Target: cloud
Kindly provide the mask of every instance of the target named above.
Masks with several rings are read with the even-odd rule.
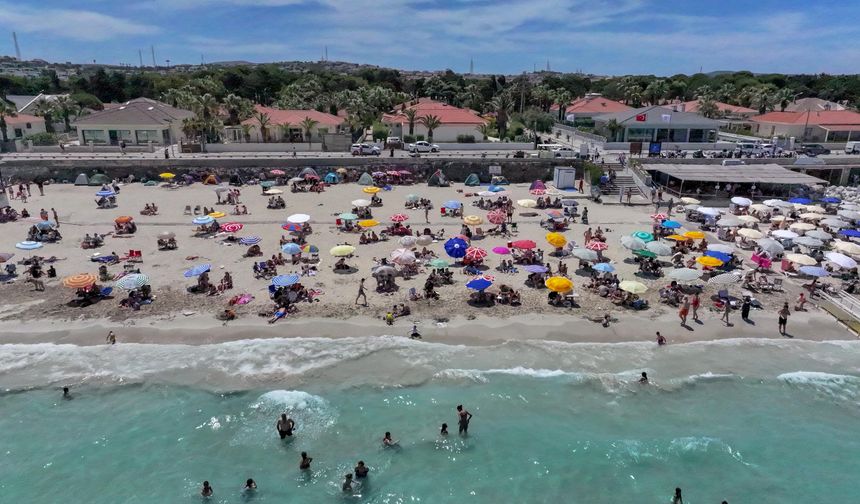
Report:
[[[34,9],[0,2],[0,25],[12,30],[25,33],[42,33],[58,37],[84,41],[101,41],[123,36],[144,35],[157,33],[160,28],[148,24],[136,22],[91,11],[60,9]]]

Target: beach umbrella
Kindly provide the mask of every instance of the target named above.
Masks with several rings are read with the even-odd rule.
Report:
[[[211,267],[212,266],[208,263],[197,265],[189,269],[184,272],[184,276],[187,278],[192,278],[190,277],[198,276],[206,272],[210,271]]]
[[[826,213],[826,209],[819,205],[809,205],[805,207],[805,211],[811,213],[822,214]]]
[[[531,199],[522,199],[517,201],[518,205],[524,208],[534,208],[537,206],[537,202],[535,200]]]
[[[207,215],[203,216],[195,217],[192,221],[193,224],[198,225],[206,225],[211,224],[214,220],[215,219],[210,216]]]
[[[671,220],[666,220],[661,223],[662,228],[672,229],[676,229],[681,227],[682,226],[679,222]]]
[[[24,241],[16,243],[15,247],[22,250],[33,250],[42,248],[43,244],[41,242],[29,241]]]
[[[288,287],[293,285],[299,282],[300,278],[298,274],[291,274],[279,275],[272,278],[271,285],[278,287]]]
[[[298,224],[302,224],[309,221],[311,217],[307,214],[292,214],[287,218],[287,222]]]
[[[725,263],[731,261],[731,255],[716,251],[708,250],[702,255],[715,258]]]
[[[69,276],[63,279],[62,283],[65,287],[78,289],[88,287],[96,283],[97,279],[95,275],[88,273],[80,273],[75,275]]]
[[[690,197],[682,197],[680,200],[682,203],[690,205],[698,205],[702,202],[700,200]]]
[[[685,211],[695,211],[699,209],[700,207],[700,205],[696,204],[688,204],[683,207]]]
[[[851,226],[851,224],[840,219],[834,218],[826,218],[819,221],[819,225],[828,227],[834,229],[839,229],[846,228]]]
[[[762,204],[752,204],[751,206],[750,204],[750,209],[755,211],[757,212],[768,213],[772,212],[772,208],[766,205]]]
[[[398,223],[403,222],[409,219],[410,218],[406,215],[402,213],[398,213],[391,216],[390,219],[393,222]]]
[[[392,251],[390,255],[390,259],[395,263],[400,265],[411,264],[415,262],[416,258],[415,254],[411,250],[404,248],[399,248]]]
[[[109,197],[114,196],[117,194],[112,190],[106,189],[108,190],[100,190],[95,193],[96,196],[103,197]]]
[[[797,223],[792,223],[789,227],[790,229],[802,231],[806,231],[811,230],[816,228],[816,226],[810,223],[800,222],[795,222]]]
[[[469,215],[463,218],[463,222],[467,225],[471,226],[475,226],[479,225],[483,223],[483,219],[480,216],[476,215]]]
[[[355,214],[351,213],[346,212],[348,213],[342,213],[338,215],[338,219],[339,218],[343,220],[357,220],[358,218],[359,217]]]
[[[671,270],[668,274],[669,277],[675,280],[685,282],[692,282],[698,280],[701,276],[702,272],[698,270],[690,268],[678,268]]]
[[[806,220],[820,220],[826,218],[826,215],[819,213],[806,212],[799,215],[800,218]]]
[[[446,252],[450,257],[457,258],[461,258],[465,256],[468,245],[466,241],[460,238],[455,237],[450,239],[445,242],[444,247]]]
[[[684,237],[691,239],[698,240],[703,239],[706,237],[704,233],[700,231],[688,231],[683,234]]]
[[[676,234],[672,234],[665,237],[665,239],[676,241],[685,241],[689,238],[684,237],[686,236]]]
[[[736,205],[739,206],[746,207],[751,205],[753,203],[750,199],[742,197],[733,197],[730,201]]]
[[[707,250],[720,252],[727,254],[734,254],[734,247],[729,245],[721,244],[710,244],[707,246]]]
[[[860,219],[860,212],[852,210],[837,210],[837,215],[853,221]]]
[[[260,181],[260,186],[265,189],[271,188],[275,185],[275,181],[262,181],[261,183]],[[291,182],[295,180],[300,181],[303,179],[291,179],[290,183]]]
[[[704,215],[714,217],[718,216],[721,212],[715,208],[709,207],[701,207],[695,211],[699,212],[697,213]]]
[[[664,243],[658,242],[650,242],[645,245],[645,249],[652,252],[658,256],[662,256],[667,257],[672,255],[673,251],[671,247]]]
[[[487,254],[486,250],[479,247],[470,246],[466,250],[465,258],[469,259],[471,261],[482,261],[486,258]]]
[[[16,255],[13,253],[0,253],[0,263],[2,263],[6,262]]]
[[[304,253],[308,253],[315,254],[319,253],[319,249],[316,245],[306,244],[301,247],[302,252]]]
[[[558,210],[553,209],[545,211],[545,214],[549,217],[553,219],[559,219],[563,218],[564,214],[560,211]]]
[[[487,220],[492,224],[499,225],[503,223],[507,220],[507,216],[505,212],[501,210],[492,210],[487,215]]]
[[[399,240],[400,245],[407,248],[412,247],[417,243],[417,239],[415,236],[407,235],[406,236],[402,236]]]
[[[631,236],[632,236],[643,241],[647,243],[647,242],[654,241],[654,235],[651,233],[644,231],[635,231],[637,232],[633,232]]]
[[[518,240],[511,243],[511,247],[513,248],[527,250],[536,248],[536,242],[529,240]]]
[[[611,273],[615,271],[615,267],[613,266],[609,263],[599,263],[593,266],[594,270],[606,273]]]
[[[283,191],[279,189],[268,189],[262,193],[265,195],[276,195],[283,194]]]
[[[768,200],[764,200],[763,204],[770,207],[782,207],[784,208],[793,207],[792,203],[783,200],[773,199]]]
[[[221,225],[220,229],[225,232],[232,233],[238,232],[243,229],[244,225],[240,223],[236,222],[230,222]]]
[[[726,217],[722,218],[716,222],[716,225],[720,227],[736,227],[741,225],[741,221],[735,217],[731,216],[732,217]]]
[[[240,244],[245,245],[255,245],[261,242],[262,241],[261,237],[254,235],[249,235],[251,236],[247,236],[240,239]]]
[[[281,228],[289,232],[299,232],[302,230],[302,226],[300,224],[290,223],[286,223],[281,226]]]
[[[478,196],[483,197],[495,197],[497,196],[496,193],[495,193],[491,191],[482,191],[478,193]]]
[[[608,249],[608,245],[604,242],[593,240],[584,245],[586,249],[596,251],[602,251]]]
[[[422,235],[417,238],[416,243],[419,245],[423,246],[427,246],[433,243],[433,237],[430,235]]]
[[[711,277],[708,281],[708,285],[727,285],[739,283],[741,278],[739,274],[731,272],[721,274]]]
[[[641,294],[645,293],[648,289],[646,285],[640,282],[634,281],[623,281],[619,284],[618,288],[624,291],[634,294]]]
[[[409,193],[411,194],[406,195],[405,198],[407,202],[411,202],[412,203],[416,202],[420,200],[420,198],[418,195]]]
[[[270,174],[278,176],[282,176],[286,174],[286,172],[282,170],[278,169],[273,169],[269,171]]]
[[[165,240],[168,240],[176,237],[174,232],[166,231],[162,231],[164,232],[160,232],[157,236],[157,238]]]
[[[860,204],[850,203],[843,203],[839,205],[840,209],[848,210],[852,210],[856,211],[860,210]]]
[[[438,258],[434,259],[433,259],[428,263],[430,267],[435,268],[445,268],[449,267],[450,263],[444,259]]]
[[[365,199],[356,199],[358,200],[353,200],[351,203],[352,206],[361,208],[368,207],[372,204],[370,201]]]
[[[850,269],[857,267],[857,262],[852,258],[848,256],[838,252],[829,252],[825,254],[827,260],[837,265],[841,268]]]
[[[844,236],[851,237],[860,237],[860,231],[853,229],[847,229],[840,231],[839,234]]]
[[[465,235],[461,234],[456,234],[458,235],[454,235],[453,238],[457,238],[462,240],[468,243],[471,241],[471,238]]]
[[[452,209],[454,210],[459,209],[462,207],[462,203],[456,200],[451,200],[444,202],[442,206],[447,209]]]
[[[529,194],[537,196],[541,196],[546,194],[546,190],[544,189],[531,189],[530,191],[529,189]]]
[[[215,219],[222,218],[226,216],[227,215],[223,212],[219,211],[215,211],[208,214],[208,216],[209,216]]]
[[[552,246],[556,248],[560,248],[564,246],[567,242],[566,238],[562,234],[554,232],[550,232],[552,233],[547,233],[545,237],[547,242]]]
[[[569,279],[565,277],[557,276],[546,278],[545,282],[545,286],[550,290],[557,293],[565,293],[571,291],[573,288],[573,282]]]
[[[748,228],[743,228],[738,230],[737,234],[746,238],[753,239],[759,239],[763,237],[763,234],[759,231],[754,229]]]
[[[365,193],[370,194],[374,194],[379,193],[381,189],[377,187],[373,186],[367,186],[369,187],[365,187],[361,190]]]
[[[599,259],[597,253],[591,250],[584,248],[575,248],[570,251],[571,255],[585,261],[591,262],[595,262]]]
[[[783,239],[793,239],[798,237],[799,235],[793,231],[787,230],[776,230],[771,232],[771,235]]]
[[[664,213],[658,213],[650,215],[651,220],[662,221],[668,219],[668,215]]]
[[[538,264],[530,264],[524,266],[522,269],[530,273],[537,274],[542,274],[548,271],[546,267],[542,265]]]
[[[292,242],[284,244],[281,248],[282,252],[289,255],[296,255],[302,252],[300,244],[295,243]]]
[[[395,268],[389,265],[382,265],[373,268],[372,272],[372,276],[377,278],[382,277],[395,277],[397,272]]]
[[[218,186],[213,189],[216,194],[220,194],[226,192],[228,192],[230,189],[228,187]]]
[[[796,204],[807,205],[813,202],[812,201],[812,200],[808,198],[798,197],[789,200],[789,203]]]
[[[150,280],[147,275],[138,273],[131,273],[126,275],[125,275],[116,281],[115,286],[125,290],[132,290],[140,288],[148,284]]]
[[[366,220],[362,220],[357,223],[358,226],[362,228],[369,228],[377,226],[380,224],[378,221],[372,219],[368,219]]]
[[[741,216],[737,216],[737,219],[743,223],[748,224],[762,222],[757,218],[751,215],[739,215]]]
[[[802,265],[813,266],[817,264],[817,261],[813,258],[809,256],[804,254],[791,253],[785,255],[785,259],[789,260],[791,262],[796,263]]]
[[[498,255],[508,255],[511,253],[509,248],[507,247],[502,246],[492,247],[492,252]]]
[[[793,222],[795,219],[785,215],[776,215],[771,218],[771,222],[781,222],[785,221],[789,222]]]
[[[159,177],[163,179],[171,179],[175,178],[175,174],[170,172],[166,172],[159,174]]]
[[[704,266],[709,267],[717,267],[723,265],[724,261],[721,260],[714,257],[706,256],[701,256],[696,258],[696,262]]]
[[[851,255],[860,255],[860,246],[855,243],[851,242],[837,241],[834,246],[838,250]]]
[[[466,287],[473,290],[483,291],[492,285],[492,282],[481,277],[469,281],[466,285]]]
[[[634,236],[623,236],[620,238],[620,242],[623,247],[630,250],[640,250],[645,248],[646,242]]]
[[[810,276],[817,277],[825,277],[831,274],[825,269],[821,267],[815,266],[803,266],[799,268],[800,272]]]
[[[840,198],[832,197],[825,197],[820,200],[820,201],[827,204],[838,204],[842,201],[841,200]]]
[[[53,221],[49,220],[45,221],[40,221],[35,224],[36,228],[40,230],[45,230],[54,228],[57,224]]]
[[[813,248],[817,248],[822,247],[824,243],[820,240],[812,237],[805,236],[801,236],[793,240],[794,243],[800,245]]]
[[[129,216],[120,216],[115,219],[116,224],[117,223],[128,223],[132,221],[133,221],[133,217]]]
[[[356,250],[354,246],[348,245],[339,245],[330,249],[330,254],[335,257],[344,257],[352,255]]]
[[[763,238],[756,241],[759,247],[770,256],[773,257],[784,253],[784,248],[782,244],[775,240],[770,238]]]

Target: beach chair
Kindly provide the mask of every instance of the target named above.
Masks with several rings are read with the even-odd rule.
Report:
[[[720,290],[719,290],[717,295],[719,299],[723,302],[728,302],[729,298],[729,294],[728,289],[722,289]]]
[[[142,255],[142,251],[138,250],[130,250],[129,253],[128,261],[131,262],[136,262],[141,263],[143,262]]]
[[[783,290],[783,279],[778,277],[774,278],[771,286],[771,290],[773,291],[782,292]]]
[[[200,215],[202,211],[201,206],[199,205],[194,206],[193,215]]]
[[[475,229],[475,233],[474,234],[473,239],[483,239],[485,236],[484,232],[482,228],[479,227]]]
[[[192,215],[192,210],[191,205],[186,205],[184,211],[184,215]]]

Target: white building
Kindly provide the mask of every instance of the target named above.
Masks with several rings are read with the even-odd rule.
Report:
[[[418,100],[405,103],[397,107],[394,112],[382,115],[382,123],[390,128],[390,135],[402,138],[408,135],[416,137],[420,135],[429,140],[428,130],[419,119],[426,116],[435,116],[440,120],[441,126],[433,131],[433,142],[457,142],[459,136],[465,135],[474,137],[475,141],[479,142],[485,139],[483,135],[478,128],[488,122],[472,110],[460,108],[426,98],[422,98]],[[416,116],[411,133],[408,119],[404,112],[409,109],[416,109]]]
[[[161,102],[145,98],[137,98],[126,103],[81,117],[72,123],[77,130],[81,146],[92,142],[97,145],[117,145],[122,140],[128,145],[147,145],[150,141],[155,145],[170,145],[184,138],[181,120],[195,116],[192,112],[176,108]]]

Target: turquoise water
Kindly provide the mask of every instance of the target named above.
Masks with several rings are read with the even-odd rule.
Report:
[[[856,436],[860,407],[860,343],[742,342],[738,341],[656,348],[650,345],[573,345],[535,342],[479,347],[460,347],[417,343],[399,338],[358,338],[334,341],[317,339],[251,341],[200,347],[125,345],[112,348],[41,345],[0,345],[0,448],[0,503],[82,502],[99,503],[200,502],[199,485],[205,478],[213,484],[217,503],[268,502],[461,502],[484,503],[514,502],[665,503],[676,486],[683,487],[686,503],[751,502],[759,503],[856,502],[860,491],[860,441]],[[339,484],[360,458],[371,468],[370,478],[353,494],[343,495]],[[299,423],[296,437],[286,444],[275,435],[274,421],[285,410]],[[456,405],[462,403],[475,415],[467,438],[456,435]],[[312,470],[304,473],[297,468],[301,450],[314,458]],[[241,495],[241,485],[250,476],[260,485],[254,496]],[[401,442],[399,448],[382,448],[381,437],[387,429]],[[654,383],[645,387],[634,382],[640,370],[647,370]],[[73,400],[61,400],[57,386],[72,383]],[[437,431],[447,421],[452,434],[442,439]],[[507,366],[514,361],[531,367]]]

